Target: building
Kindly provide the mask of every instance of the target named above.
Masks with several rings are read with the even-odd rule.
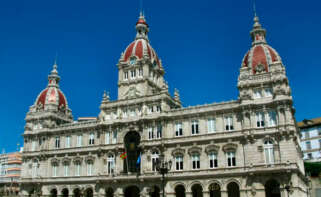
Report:
[[[22,159],[21,156],[21,152],[15,152],[13,153],[6,153],[0,154],[0,195],[3,194],[18,194],[19,190],[18,182],[20,178],[21,170]]]
[[[301,122],[298,122],[298,126],[300,130],[301,134],[301,148],[304,154],[304,160],[311,162],[321,161],[321,117],[309,120],[306,119]]]
[[[166,161],[172,161],[173,165],[166,177],[167,183],[164,191],[168,197],[179,196],[266,197],[279,197],[283,196],[300,197],[308,195],[307,180],[305,176],[299,136],[294,115],[291,93],[284,66],[279,55],[266,41],[266,31],[262,27],[256,15],[251,33],[252,45],[242,61],[238,82],[239,96],[237,100],[183,108],[177,89],[172,97],[169,92],[167,83],[164,78],[164,68],[157,54],[150,44],[148,37],[149,27],[142,13],[136,24],[136,38],[123,52],[118,63],[118,100],[111,101],[108,94],[104,93],[97,120],[80,121],[74,122],[65,96],[60,89],[58,72],[56,63],[48,78],[48,85],[39,95],[27,114],[24,136],[23,166],[21,184],[21,196],[106,196],[123,196],[127,197],[146,196],[159,196],[161,192],[161,178],[155,167],[155,162],[159,161],[160,155],[164,155]]]

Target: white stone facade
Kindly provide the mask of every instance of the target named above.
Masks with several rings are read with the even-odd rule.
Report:
[[[56,65],[49,78],[49,86],[56,88],[56,97],[50,102],[50,94],[40,96],[27,114],[26,120],[21,187],[21,196],[138,196],[159,196],[161,188],[161,176],[153,170],[152,161],[163,152],[165,159],[173,162],[172,168],[166,176],[167,183],[165,189],[166,196],[257,197],[285,197],[289,194],[293,197],[307,196],[306,180],[303,167],[302,153],[299,144],[299,135],[295,122],[291,94],[284,67],[276,52],[269,48],[265,41],[265,30],[261,28],[256,16],[252,33],[253,47],[244,61],[253,61],[249,64],[243,62],[238,82],[239,96],[238,100],[190,107],[182,107],[177,89],[173,98],[169,93],[162,64],[149,44],[147,35],[149,28],[142,14],[136,24],[137,34],[136,40],[128,47],[119,60],[118,100],[110,102],[109,95],[105,93],[100,107],[101,111],[97,119],[92,121],[74,122],[64,97],[59,94],[58,78]],[[264,46],[268,67],[264,68],[264,62],[256,61],[261,57],[254,47]],[[141,154],[141,164],[135,167],[135,162]],[[119,158],[125,151],[127,155],[127,161]],[[288,185],[289,191],[285,190]]]

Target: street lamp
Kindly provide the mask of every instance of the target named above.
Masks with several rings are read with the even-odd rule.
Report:
[[[171,168],[172,164],[172,163],[171,159],[170,161],[165,161],[164,153],[163,155],[162,153],[159,157],[159,159],[155,161],[154,166],[155,164],[156,169],[162,176],[162,183],[163,197],[165,197],[165,174],[167,174]]]

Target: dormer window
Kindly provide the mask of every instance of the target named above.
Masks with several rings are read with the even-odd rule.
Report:
[[[129,60],[130,65],[135,65],[136,63],[137,58],[134,56],[130,58],[130,62]]]

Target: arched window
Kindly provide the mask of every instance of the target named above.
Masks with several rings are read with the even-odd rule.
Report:
[[[151,158],[152,162],[152,171],[156,171],[156,163],[158,162],[159,158],[159,152],[157,151],[153,151],[152,154]]]
[[[86,189],[84,193],[86,194],[83,196],[88,197],[93,197],[93,189],[91,188],[87,188],[89,189]]]
[[[105,197],[113,197],[114,195],[114,190],[113,189],[109,187],[109,188],[105,190]]]
[[[115,163],[115,158],[113,154],[109,154],[107,160],[107,170],[108,174],[112,174],[114,173]]]
[[[175,196],[178,197],[185,197],[186,196],[185,193],[185,189],[183,185],[179,185],[175,187]]]
[[[267,181],[265,185],[265,196],[268,197],[281,197],[280,189],[280,185],[277,181],[272,179],[272,180]]]
[[[265,160],[266,164],[273,164],[274,162],[274,154],[273,141],[269,139],[265,141],[264,144],[264,148]]]
[[[50,192],[50,197],[57,197],[57,189],[52,189]]]
[[[221,189],[219,184],[215,183],[214,183],[210,185],[209,188],[210,193],[210,197],[221,197]]]
[[[201,185],[200,184],[196,184],[194,185],[193,185],[191,189],[192,191],[192,197],[203,197],[203,189]]]
[[[240,193],[238,184],[234,182],[232,182],[228,184],[227,187],[228,193],[228,197],[240,197]]]
[[[62,197],[69,197],[69,190],[66,188],[65,187],[62,191]]]

